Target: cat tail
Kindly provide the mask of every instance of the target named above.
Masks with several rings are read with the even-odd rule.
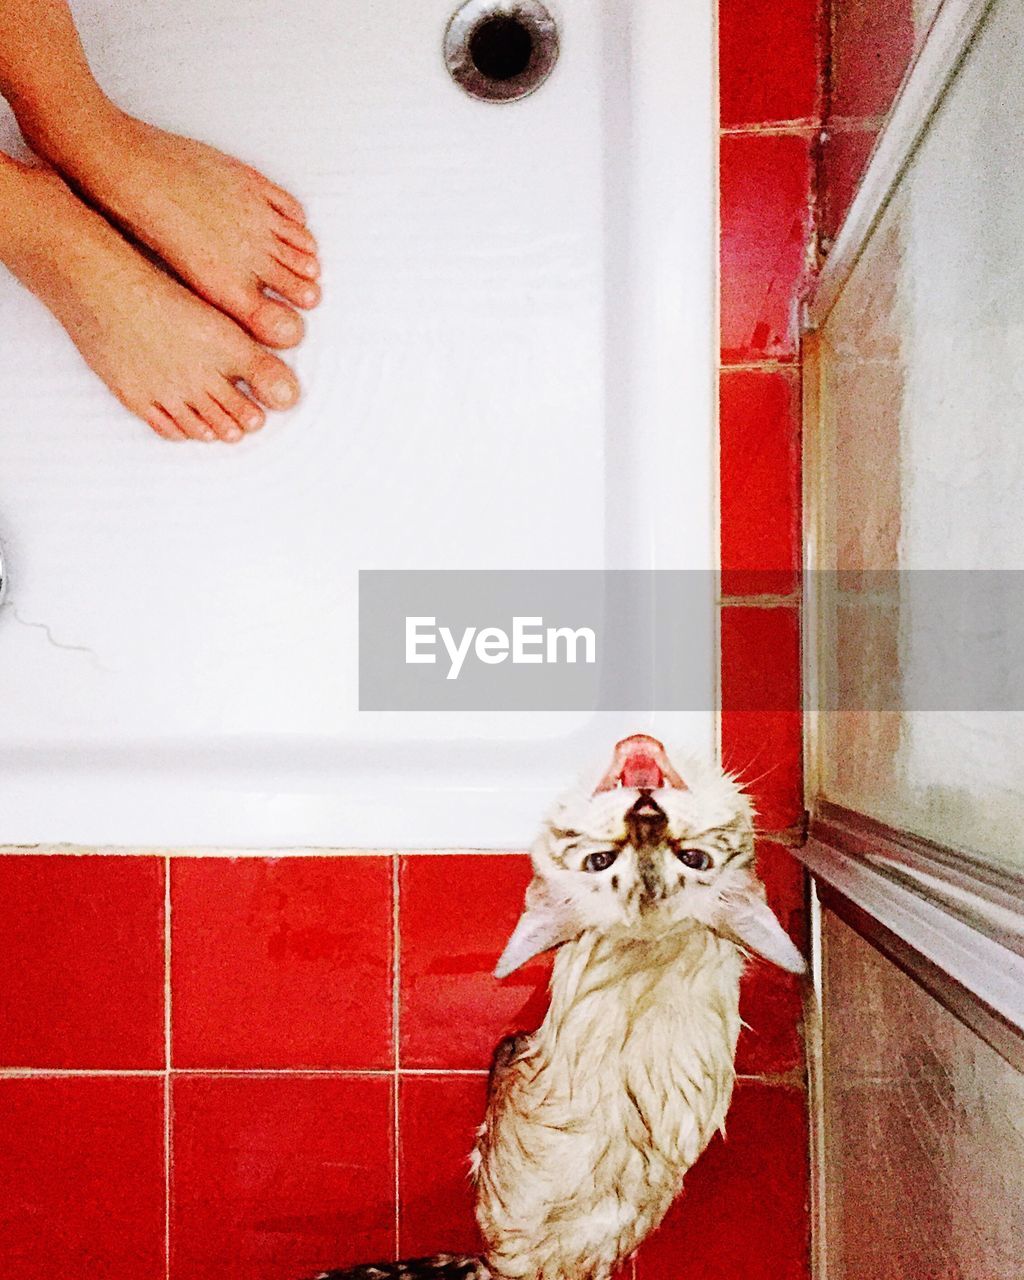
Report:
[[[491,1280],[491,1274],[482,1258],[470,1255],[439,1254],[421,1258],[357,1266],[353,1268],[321,1272],[312,1280]]]

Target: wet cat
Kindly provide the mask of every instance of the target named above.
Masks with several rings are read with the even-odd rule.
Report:
[[[745,951],[753,951],[796,973],[805,968],[800,954],[767,906],[754,867],[752,806],[739,785],[715,766],[690,763],[676,771],[658,740],[636,734],[617,745],[611,766],[595,786],[571,793],[555,805],[532,852],[534,872],[521,917],[495,969],[503,977],[542,951],[557,947],[548,1012],[539,1030],[502,1041],[495,1054],[486,1113],[471,1160],[476,1190],[476,1214],[485,1244],[483,1257],[448,1255],[323,1273],[319,1280],[416,1280],[607,1280],[661,1221],[688,1170],[723,1123],[733,1087],[740,979]]]

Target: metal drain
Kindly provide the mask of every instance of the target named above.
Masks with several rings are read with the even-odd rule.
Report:
[[[452,16],[445,35],[444,50],[447,67],[454,80],[471,96],[487,101],[506,102],[520,99],[537,89],[549,75],[557,60],[559,50],[556,24],[550,13],[538,0],[469,0]]]

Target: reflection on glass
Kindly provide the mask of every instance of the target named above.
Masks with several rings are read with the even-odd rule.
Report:
[[[819,718],[818,765],[823,796],[888,823],[1018,869],[1024,868],[1024,647],[1024,584],[1024,76],[1024,5],[999,0],[820,335],[818,558],[820,573],[819,698],[825,708]]]

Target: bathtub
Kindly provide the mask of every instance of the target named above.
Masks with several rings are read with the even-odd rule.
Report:
[[[306,390],[301,406],[240,446],[167,445],[130,417],[91,374],[52,317],[8,277],[0,282],[5,361],[0,373],[0,534],[10,583],[0,616],[0,842],[146,847],[517,847],[529,840],[547,799],[623,733],[644,729],[691,750],[712,751],[714,671],[708,661],[705,705],[691,712],[360,712],[356,690],[359,569],[712,568],[714,560],[714,65],[711,6],[666,0],[553,0],[561,53],[550,78],[531,96],[503,105],[472,100],[450,79],[440,51],[454,1],[254,0],[241,23],[235,0],[198,0],[185,6],[82,0],[74,6],[98,77],[122,105],[158,124],[203,138],[255,164],[303,198],[323,253],[325,297],[293,362]],[[0,146],[16,146],[14,124],[2,118]]]

